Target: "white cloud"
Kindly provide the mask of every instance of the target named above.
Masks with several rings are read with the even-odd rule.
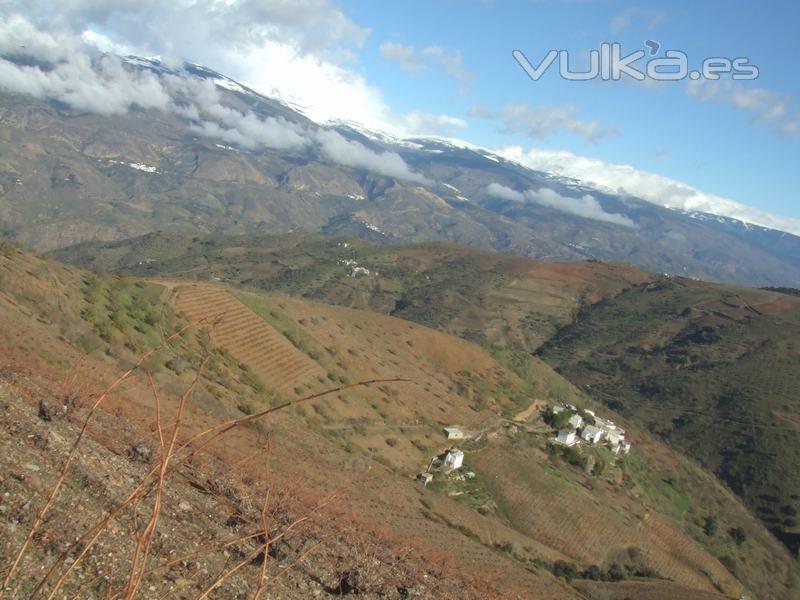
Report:
[[[411,73],[419,73],[434,66],[438,67],[448,76],[464,84],[470,82],[473,78],[473,74],[464,66],[460,50],[449,52],[440,46],[436,45],[427,46],[419,50],[413,46],[388,41],[384,41],[380,47],[381,54],[385,59],[396,62],[405,70]]]
[[[75,35],[67,36],[65,31],[83,35],[83,41],[104,52],[157,56],[166,64],[177,67],[185,60],[213,68],[266,95],[277,97],[300,108],[307,116],[320,123],[335,119],[343,119],[397,135],[447,131],[461,127],[453,121],[435,123],[430,118],[423,121],[413,112],[408,115],[398,115],[391,110],[378,90],[352,67],[353,51],[361,47],[370,30],[352,22],[332,0],[146,0],[61,0],[54,11],[51,0],[30,0],[14,5],[16,10],[45,25],[47,30],[63,32],[45,41],[51,52],[69,53],[69,47],[61,42],[69,38],[74,46]],[[448,53],[434,45],[424,50],[426,64],[436,64],[458,77],[467,77],[458,53]],[[2,36],[15,47],[19,34]],[[6,28],[13,34],[19,27],[15,24]],[[31,39],[30,30],[24,36]]]
[[[584,218],[634,228],[635,224],[631,219],[623,215],[605,212],[601,205],[593,196],[586,194],[578,198],[565,196],[549,188],[543,187],[536,190],[530,189],[523,192],[519,192],[495,182],[490,184],[487,188],[487,192],[492,196],[516,202],[530,202]]]
[[[734,218],[749,223],[800,235],[800,219],[778,216],[743,204],[730,199],[701,191],[685,183],[627,165],[618,165],[591,158],[578,156],[570,152],[533,149],[526,151],[517,145],[496,150],[497,154],[533,169],[573,178],[612,192],[637,197],[654,204],[680,210],[703,212]]]
[[[450,54],[440,46],[430,46],[423,49],[421,53],[424,57],[428,58],[439,64],[446,74],[455,79],[463,83],[467,83],[473,79],[472,73],[466,69],[463,63],[460,51],[456,50]]]
[[[73,40],[64,36],[53,36],[31,28],[30,23],[14,18],[0,23],[0,56],[15,56],[21,52],[52,64],[48,67],[21,65],[0,57],[0,88],[10,92],[30,95],[35,97],[58,100],[74,108],[104,115],[122,114],[135,106],[145,109],[152,108],[166,110],[170,104],[170,98],[154,75],[146,71],[134,72],[125,69],[116,56],[95,56],[79,51],[79,45]]]
[[[702,102],[713,102],[730,105],[735,108],[752,114],[756,121],[768,124],[777,134],[788,137],[800,138],[800,112],[792,110],[793,99],[791,95],[779,93],[768,89],[748,86],[740,82],[718,80],[688,81],[686,88],[687,95]]]
[[[396,62],[400,65],[401,68],[411,73],[417,73],[421,71],[425,68],[424,62],[417,56],[417,52],[413,46],[405,45],[389,41],[384,41],[379,48],[381,54],[385,59]]]
[[[444,114],[434,114],[421,111],[412,111],[401,116],[399,125],[401,129],[409,135],[422,135],[426,134],[443,135],[451,133],[455,130],[462,130],[468,127],[468,123],[462,118]]]
[[[330,0],[177,0],[166,2],[159,0],[62,0],[55,11],[50,0],[29,0],[14,7],[32,20],[47,24],[47,30],[84,34],[87,41],[104,51],[124,51],[146,56],[158,56],[169,64],[179,64],[185,60],[211,67],[267,95],[274,95],[301,106],[310,117],[319,121],[335,118],[352,119],[371,127],[387,128],[396,120],[377,89],[347,65],[370,31],[355,24]]]
[[[24,53],[38,57],[41,61],[52,62],[67,60],[74,51],[78,50],[80,46],[73,36],[63,33],[52,33],[40,30],[28,20],[19,15],[11,15],[0,20],[0,56],[16,56]]]
[[[58,100],[78,109],[102,115],[122,114],[133,107],[170,111],[187,120],[189,130],[203,136],[215,138],[253,150],[264,148],[292,150],[313,146],[327,159],[342,165],[371,170],[387,176],[418,183],[428,182],[424,176],[412,171],[400,155],[393,152],[376,152],[357,142],[348,140],[336,132],[311,126],[307,128],[278,117],[262,118],[250,111],[242,112],[224,104],[219,90],[213,80],[195,78],[187,75],[155,74],[149,71],[127,68],[119,58],[113,55],[99,55],[91,48],[96,40],[64,35],[59,37],[41,32],[21,18],[0,22],[0,48],[10,55],[24,50],[24,55],[40,61],[52,61],[46,66],[25,66],[0,57],[0,88],[36,97]],[[455,118],[417,113],[409,116],[408,121],[421,127],[427,122],[453,126],[462,124]]]
[[[261,118],[250,112],[244,113],[223,104],[219,89],[211,79],[198,79],[180,76],[167,76],[163,79],[171,94],[179,99],[174,110],[179,114],[192,122],[191,130],[203,136],[217,138],[253,150],[263,148],[286,149],[297,149],[308,145],[307,130],[280,117],[271,117]]]
[[[337,132],[329,130],[318,130],[315,135],[315,140],[319,143],[322,154],[330,160],[339,164],[356,168],[368,169],[390,177],[420,183],[430,183],[423,175],[413,172],[402,158],[394,152],[376,152],[355,141],[348,140]]]
[[[522,104],[509,104],[499,111],[494,112],[482,106],[474,107],[470,110],[470,115],[495,120],[499,132],[511,134],[522,133],[533,139],[542,139],[560,131],[567,131],[591,141],[595,141],[618,133],[615,127],[603,127],[594,121],[585,121],[575,116],[575,108],[571,106],[542,106],[532,107]]]
[[[166,2],[159,0],[60,0],[55,11],[52,0],[27,0],[23,3],[16,3],[15,10],[57,26],[68,26],[79,33],[92,24],[112,40],[134,43],[162,55],[178,54],[183,58],[201,61],[222,57],[232,57],[237,53],[246,54],[270,41],[288,44],[302,52],[333,57],[347,56],[349,48],[361,46],[369,33],[368,29],[355,25],[331,0],[173,0]]]

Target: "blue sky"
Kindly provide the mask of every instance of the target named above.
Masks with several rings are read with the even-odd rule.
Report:
[[[678,2],[657,6],[612,2],[461,1],[384,3],[348,0],[342,3],[345,13],[356,23],[372,30],[358,55],[358,69],[369,82],[379,88],[387,102],[398,112],[421,110],[463,118],[469,125],[452,133],[465,140],[492,147],[510,144],[562,150],[656,172],[711,192],[789,216],[800,216],[794,181],[800,157],[800,139],[776,131],[777,123],[764,120],[759,109],[741,108],[722,99],[702,101],[687,94],[687,82],[667,82],[654,86],[621,82],[571,82],[560,79],[554,65],[539,82],[530,80],[511,56],[512,49],[521,49],[535,64],[551,49],[566,49],[580,59],[604,41],[619,41],[627,53],[642,48],[645,39],[657,40],[664,49],[680,49],[689,55],[691,69],[708,56],[746,57],[761,70],[758,80],[738,83],[743,90],[762,89],[786,99],[788,120],[800,110],[798,86],[793,59],[800,16],[800,5],[793,2],[744,3]],[[509,104],[523,104],[532,109],[569,106],[575,119],[616,133],[594,140],[561,127],[532,137],[523,132],[499,132],[497,119],[472,117],[469,110],[480,106],[496,114]],[[380,52],[386,41],[413,48],[417,53],[434,45],[451,54],[459,53],[469,80],[463,81],[448,75],[431,60],[419,59],[424,66],[414,73]]]

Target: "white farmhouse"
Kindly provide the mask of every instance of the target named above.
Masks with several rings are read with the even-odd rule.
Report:
[[[454,470],[459,469],[463,465],[464,455],[463,451],[456,449],[452,449],[447,452],[445,457],[444,462],[445,467]]]
[[[463,440],[466,436],[464,431],[457,427],[451,427],[445,427],[444,430],[448,440]]]
[[[556,443],[562,444],[569,447],[574,445],[578,443],[578,439],[575,431],[571,430],[562,430],[558,432],[556,439]]]
[[[574,429],[578,429],[582,427],[584,420],[579,414],[573,414],[567,423]]]
[[[620,445],[624,440],[624,435],[619,432],[619,430],[613,430],[607,432],[606,437],[607,441],[612,447]]]
[[[586,425],[583,429],[581,433],[581,437],[586,441],[591,444],[595,444],[601,441],[604,435],[604,431],[595,426],[591,425]]]

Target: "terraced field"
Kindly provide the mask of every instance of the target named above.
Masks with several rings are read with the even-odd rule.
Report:
[[[194,284],[176,287],[174,294],[176,308],[193,320],[208,319],[208,323],[220,319],[210,330],[215,343],[228,349],[236,359],[248,365],[265,385],[283,392],[291,392],[295,387],[307,385],[318,378],[325,376],[325,371],[307,355],[296,347],[283,335],[225,290],[216,286],[205,284]]]

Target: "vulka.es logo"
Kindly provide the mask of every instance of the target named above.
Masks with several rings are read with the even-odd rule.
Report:
[[[576,70],[570,61],[570,56],[568,50],[550,50],[535,67],[521,50],[513,50],[512,56],[532,80],[538,81],[557,60],[559,76],[564,79],[574,81],[584,81],[596,79],[617,81],[626,76],[642,82],[647,78],[658,81],[678,81],[688,78],[692,80],[704,79],[709,80],[719,80],[721,76],[729,76],[734,80],[753,80],[759,77],[759,68],[751,63],[747,57],[730,58],[722,57],[712,57],[704,59],[699,70],[689,70],[689,58],[686,53],[676,50],[666,50],[662,56],[656,56],[662,46],[657,42],[648,39],[645,43],[647,53],[642,49],[623,56],[620,42],[603,42],[598,50],[590,50],[588,64],[585,70]],[[636,64],[648,55],[652,57],[643,65]]]

